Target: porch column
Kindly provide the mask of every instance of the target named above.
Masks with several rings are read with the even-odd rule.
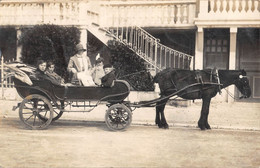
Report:
[[[203,51],[204,35],[203,29],[202,27],[198,27],[198,31],[196,33],[196,42],[195,46],[196,44],[195,51],[195,68],[193,69],[203,69]]]
[[[17,44],[19,43],[18,42],[20,38],[22,33],[20,28],[18,27],[16,27],[16,49],[17,47],[16,54],[16,61],[20,61],[21,60],[21,56],[22,46]]]
[[[230,30],[230,45],[229,62],[229,70],[235,70],[236,66],[236,49],[237,33],[237,27],[231,27]],[[235,86],[233,85],[231,86],[229,86],[228,89],[231,94],[235,95]],[[228,97],[228,103],[234,102],[234,99],[229,96]]]

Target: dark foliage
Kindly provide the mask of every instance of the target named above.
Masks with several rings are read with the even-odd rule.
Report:
[[[122,79],[128,81],[132,88],[133,89],[137,91],[150,91],[154,90],[154,86],[152,81],[152,77],[150,73],[147,69],[145,63],[145,61],[138,56],[126,46],[119,42],[115,41],[109,41],[108,47],[109,47],[111,54],[110,62],[111,62],[116,70],[116,74],[118,79]]]
[[[37,60],[40,59],[47,60],[45,61],[52,60],[55,64],[57,73],[66,79],[67,79],[68,75],[66,70],[69,58],[75,54],[75,47],[78,42],[79,44],[80,35],[80,31],[75,27],[66,27],[55,25],[37,25],[30,29],[22,29],[22,35],[20,39],[19,44],[23,46],[22,49],[22,56],[21,61],[28,64],[32,65],[36,65]]]
[[[102,43],[99,39],[90,32],[88,30],[87,39],[87,54],[90,59],[92,63],[93,66],[95,63],[95,61],[97,54],[100,54],[101,57],[104,58],[104,63],[108,63],[109,59],[109,50],[107,46]]]

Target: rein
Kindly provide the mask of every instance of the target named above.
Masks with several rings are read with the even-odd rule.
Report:
[[[202,84],[200,83],[196,83],[186,86],[179,90],[167,96],[160,98],[154,99],[154,100],[139,102],[135,102],[130,106],[136,107],[140,107],[148,105],[152,105],[152,104],[166,100],[176,95],[179,97],[177,94],[189,88],[194,86],[198,86]],[[209,87],[212,87],[219,86],[219,84],[215,83],[206,82],[205,84],[213,85]],[[195,92],[197,92],[201,89],[196,89],[198,90],[187,92],[189,93],[184,93],[180,96],[187,94]],[[205,88],[208,89],[210,88]]]
[[[133,76],[133,75],[141,73],[146,71],[147,70],[144,70],[140,71],[129,74],[119,77],[118,79],[121,79],[129,76]]]
[[[243,96],[239,97],[235,97],[230,91],[227,90],[229,89],[224,88],[229,96],[235,100],[239,100],[243,98],[245,97]]]

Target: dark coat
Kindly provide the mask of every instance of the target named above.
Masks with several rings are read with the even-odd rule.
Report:
[[[104,76],[104,77],[101,78],[101,83],[103,84],[100,84],[104,87],[112,87],[114,83],[115,78],[116,80],[115,71],[114,70],[112,71]]]
[[[49,80],[50,81],[54,84],[59,85],[61,84],[59,81],[54,79],[49,76],[44,72],[43,72],[37,68],[37,70],[35,72],[35,77],[40,80]]]

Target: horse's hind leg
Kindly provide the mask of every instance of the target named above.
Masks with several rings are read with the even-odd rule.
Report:
[[[210,125],[209,125],[207,120],[208,120],[209,109],[211,98],[207,97],[205,98],[203,98],[202,108],[201,110],[201,114],[200,118],[198,122],[198,125],[201,130],[210,129]]]
[[[209,109],[210,107],[211,97],[209,100],[208,107],[206,113],[205,127],[207,129],[211,129],[211,128],[208,122]]]

